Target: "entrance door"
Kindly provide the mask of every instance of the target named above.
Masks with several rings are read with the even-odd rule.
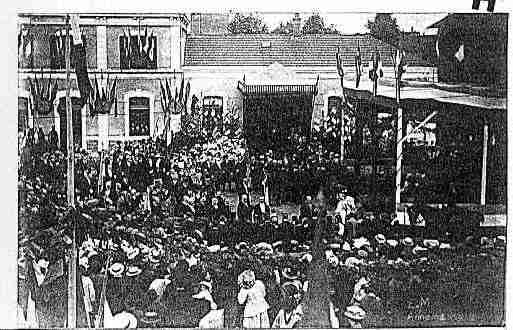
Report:
[[[79,98],[73,97],[71,98],[73,118],[72,124],[73,126],[73,140],[75,149],[82,147],[82,125],[81,112],[82,106]],[[67,150],[67,125],[66,104],[66,100],[64,96],[59,100],[58,111],[60,118],[60,146],[63,151]]]
[[[275,150],[286,148],[293,148],[295,147],[286,141],[293,133],[297,133],[303,136],[309,136],[312,114],[312,95],[256,95],[254,96],[246,97],[244,101],[244,124],[245,134],[249,147],[258,151],[263,152],[269,149]]]

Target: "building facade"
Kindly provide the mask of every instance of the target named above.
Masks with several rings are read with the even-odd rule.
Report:
[[[83,40],[85,44],[89,77],[92,81],[97,80],[100,87],[104,87],[108,76],[110,81],[117,80],[116,96],[117,116],[112,109],[111,114],[91,116],[88,106],[80,107],[79,93],[73,69],[71,76],[71,93],[74,116],[73,120],[75,145],[90,150],[100,150],[117,141],[144,139],[153,136],[163,129],[163,114],[160,99],[160,80],[167,79],[179,86],[183,75],[182,67],[184,59],[185,42],[189,20],[184,14],[169,14],[135,15],[126,14],[104,15],[80,14],[80,26]],[[64,101],[66,90],[64,51],[65,17],[57,15],[28,15],[19,16],[20,43],[18,79],[19,131],[29,127],[42,128],[46,135],[54,125],[61,144],[66,141]],[[30,89],[29,78],[34,84],[37,78],[39,86],[47,86],[49,81],[58,85],[52,111],[43,115],[32,110],[33,101]],[[124,45],[129,38],[133,47],[145,47],[138,40],[152,40],[150,49],[146,49],[152,60],[137,65],[127,60]]]

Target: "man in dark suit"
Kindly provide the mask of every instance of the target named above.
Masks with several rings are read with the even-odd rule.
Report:
[[[314,216],[314,211],[315,211],[314,207],[312,203],[312,197],[310,196],[306,196],[305,202],[301,205],[300,210],[300,218],[301,220],[305,218],[310,219]]]
[[[257,224],[263,224],[266,219],[269,219],[270,215],[270,209],[269,207],[265,202],[264,196],[259,198],[259,203],[253,207],[253,222]]]
[[[248,201],[248,197],[246,194],[242,194],[239,202],[237,208],[237,213],[238,221],[241,222],[250,222],[251,220],[251,208]]]

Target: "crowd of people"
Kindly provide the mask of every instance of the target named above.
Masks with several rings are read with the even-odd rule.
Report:
[[[24,327],[56,327],[65,325],[66,278],[73,225],[78,245],[80,325],[86,327],[98,324],[105,327],[253,327],[291,328],[300,326],[305,312],[304,297],[309,287],[309,269],[314,257],[313,245],[315,229],[322,220],[326,222],[322,237],[323,256],[329,265],[330,324],[334,327],[370,327],[378,325],[405,306],[412,314],[419,311],[423,295],[434,282],[433,272],[449,259],[458,267],[466,262],[458,256],[486,259],[496,270],[503,257],[505,238],[469,237],[462,241],[448,236],[433,237],[409,236],[394,226],[394,217],[386,213],[375,215],[367,213],[359,200],[348,196],[348,190],[336,182],[338,155],[325,155],[321,146],[297,139],[298,150],[292,155],[281,149],[249,157],[241,141],[222,137],[217,140],[170,152],[162,141],[149,140],[119,144],[99,155],[83,151],[76,154],[75,165],[76,208],[68,209],[66,201],[66,155],[39,137],[34,141],[27,139],[20,157],[19,184],[19,305]],[[276,203],[288,201],[302,204],[298,214],[277,216],[259,192],[270,186]],[[316,193],[323,184],[328,201],[328,217],[316,201]],[[237,205],[233,205],[225,196],[230,190],[236,194]],[[488,305],[501,301],[488,296]],[[423,284],[420,299],[414,292]]]

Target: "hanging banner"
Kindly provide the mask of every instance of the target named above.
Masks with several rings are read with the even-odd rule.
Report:
[[[181,114],[170,114],[170,131],[174,133],[176,133],[180,131],[181,129]]]

